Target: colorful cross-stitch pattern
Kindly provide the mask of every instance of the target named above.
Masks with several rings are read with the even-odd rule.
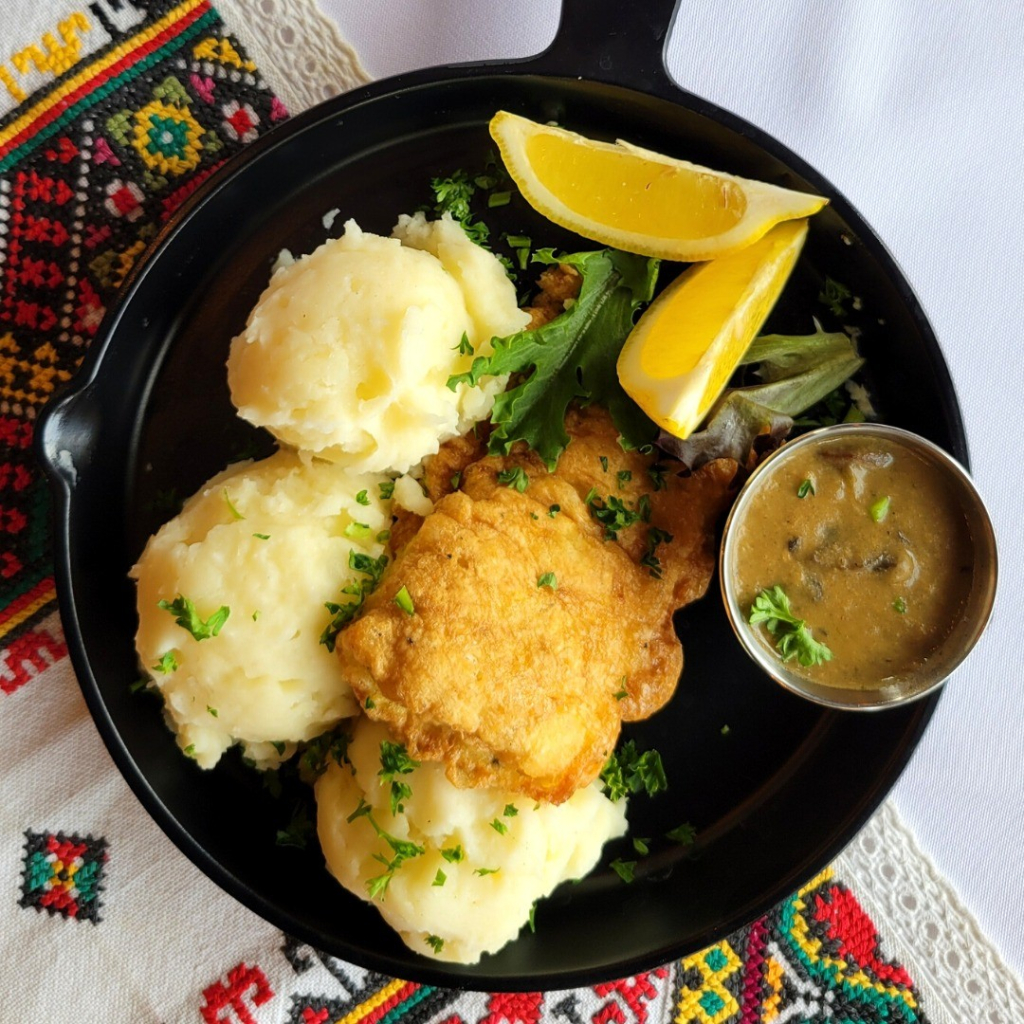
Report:
[[[357,986],[337,961],[288,939],[283,950],[296,973],[308,972],[316,955],[348,994],[293,996],[289,1024],[542,1024],[648,1024],[654,1012],[677,1024],[928,1024],[905,969],[883,958],[875,928],[850,891],[828,870],[756,922],[700,953],[633,977],[567,993],[492,993],[488,998],[489,1015],[478,1021],[479,997],[371,974]]]
[[[100,893],[103,888],[104,867],[107,857],[105,840],[91,837],[68,836],[61,832],[55,834],[26,831],[20,905],[66,918],[99,922]]]
[[[0,646],[9,647],[22,636],[37,637],[36,625],[54,608],[47,488],[30,452],[37,411],[74,372],[109,303],[158,227],[227,159],[287,115],[207,0],[158,1],[136,6],[145,16],[123,34],[106,18],[111,41],[77,65],[71,57],[53,68],[61,73],[0,122],[0,537]],[[16,689],[28,675],[21,662],[8,659],[15,676],[5,681],[4,691]],[[70,28],[81,31],[104,10],[96,3]]]

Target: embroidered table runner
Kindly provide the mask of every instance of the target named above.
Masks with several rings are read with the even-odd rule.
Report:
[[[884,937],[891,915],[915,916],[875,893],[868,899],[883,912],[882,938],[845,879],[847,865],[868,880],[880,847],[911,849],[890,809],[871,825],[833,871],[825,872],[755,923],[701,953],[630,978],[578,990],[516,994],[456,992],[384,977],[313,950],[258,918],[214,886],[166,838],[135,801],[102,746],[74,680],[56,612],[47,487],[30,449],[37,413],[59,385],[70,379],[117,290],[160,226],[203,181],[241,149],[299,108],[366,80],[358,61],[309,1],[262,0],[244,10],[232,0],[214,8],[208,1],[0,4],[6,48],[0,54],[0,483],[0,737],[4,769],[0,829],[0,985],[5,995],[2,1020],[301,1022],[483,1024],[553,1021],[600,1024],[877,1021],[946,1020],[942,998],[930,1006]],[[980,997],[993,1022],[1022,1003],[1010,986]],[[980,942],[962,952],[967,964]]]

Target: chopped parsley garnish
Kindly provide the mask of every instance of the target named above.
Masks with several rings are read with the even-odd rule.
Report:
[[[129,692],[133,694],[144,690],[149,687],[150,681],[148,678],[139,678],[129,685]]]
[[[403,585],[395,595],[392,602],[399,607],[406,615],[411,616],[415,614],[415,607],[407,586]]]
[[[507,834],[508,830],[508,826],[499,819],[495,819],[489,823],[491,828],[495,830],[498,834],[503,835]]]
[[[823,290],[819,293],[818,300],[827,306],[835,316],[840,318],[848,316],[847,311],[843,303],[852,296],[850,289],[826,275]]]
[[[647,471],[652,481],[654,489],[656,492],[666,488],[665,475],[665,468],[657,463],[650,466]]]
[[[624,485],[632,480],[632,472],[629,470],[622,470],[617,472],[616,476],[619,489],[623,489]]]
[[[893,601],[892,608],[900,615],[906,614],[907,610],[907,603],[903,597],[898,597]]]
[[[457,490],[460,486],[462,478],[462,471],[458,471],[452,475],[450,479],[450,485],[453,491]]]
[[[521,493],[525,491],[529,484],[529,476],[521,466],[517,466],[511,469],[500,471],[497,475],[497,481]]]
[[[869,510],[872,519],[877,523],[885,520],[889,512],[891,504],[891,500],[890,496],[886,495],[872,503]]]
[[[623,700],[629,696],[627,685],[628,680],[627,676],[623,675],[620,681],[620,689],[613,694],[614,698],[619,701]]]
[[[465,855],[460,844],[452,848],[445,848],[440,850],[442,858],[450,863],[457,863],[464,860]]]
[[[724,724],[721,728],[720,733],[723,736],[727,736],[731,732],[731,728],[728,724]]]
[[[519,270],[525,270],[530,260],[530,252],[532,245],[532,239],[526,236],[514,235],[506,235],[505,239],[508,245],[512,248],[516,255]]]
[[[616,752],[612,753],[600,774],[604,786],[603,791],[614,802],[629,794],[644,791],[651,797],[667,789],[668,785],[660,755],[657,750],[638,751],[634,740],[629,740]]]
[[[214,717],[218,717],[218,710],[210,705],[207,705],[206,709],[209,714]]]
[[[379,493],[381,500],[388,500],[392,498],[395,484],[394,481],[384,481],[379,484]]]
[[[257,533],[253,533],[252,536],[257,539],[264,540],[269,540],[271,535],[265,534]]]
[[[371,503],[368,495],[368,491],[366,489],[359,491],[355,497],[357,503],[363,506],[367,506]]]
[[[535,917],[536,907],[537,905],[535,900],[531,905],[529,913],[528,923],[531,933],[535,933],[536,931]]]
[[[673,535],[657,527],[651,526],[648,532],[646,550],[644,555],[640,560],[640,564],[648,568],[651,576],[657,579],[662,579],[662,569],[660,560],[655,554],[657,547],[661,544],[671,543],[674,539]]]
[[[779,585],[759,592],[752,606],[748,621],[752,625],[764,623],[768,631],[775,640],[776,646],[784,662],[796,658],[802,666],[809,667],[831,660],[833,655],[826,645],[814,639],[804,620],[793,615],[788,597]]]
[[[457,350],[460,355],[470,356],[474,355],[474,348],[468,338],[468,334],[464,332],[459,343],[455,346],[453,346],[453,350]]]
[[[508,205],[511,200],[511,191],[502,191],[500,192],[494,192],[489,195],[487,204],[489,208],[496,208]]]
[[[162,655],[159,661],[152,666],[153,670],[162,674],[169,674],[175,671],[179,666],[178,659],[174,650],[169,650]]]
[[[548,513],[549,517],[553,518],[557,516],[561,510],[560,504],[553,504],[549,506]]]
[[[446,875],[442,869],[438,868],[434,879],[431,883],[433,887],[442,887],[446,881]]]
[[[636,861],[626,861],[619,858],[613,861],[609,865],[626,884],[634,882]]]
[[[813,481],[809,478],[806,478],[799,486],[797,493],[797,497],[800,499],[804,499],[809,495],[813,496],[816,493]]]
[[[444,939],[432,934],[425,937],[425,942],[437,953],[441,952],[445,944]]]
[[[513,804],[506,804],[503,812],[503,816],[508,817],[515,817],[518,815],[518,811],[517,807]]]
[[[287,846],[304,849],[315,832],[315,823],[310,819],[306,804],[300,804],[295,810],[286,828],[277,830],[276,835],[276,844],[280,846]]]
[[[342,594],[355,599],[343,604],[332,602],[326,602],[325,607],[333,616],[332,620],[325,628],[320,637],[320,643],[325,645],[330,652],[334,651],[338,633],[355,617],[367,597],[376,587],[388,562],[388,555],[382,555],[375,559],[367,555],[353,550],[349,552],[349,568],[368,577],[349,584],[342,588]]]
[[[694,842],[696,835],[696,829],[689,822],[685,822],[665,833],[665,837],[673,841],[682,845],[689,845]]]
[[[637,309],[652,298],[659,261],[611,250],[555,255],[551,249],[541,249],[532,254],[532,261],[547,264],[567,263],[579,271],[583,279],[577,302],[546,325],[494,340],[492,354],[475,358],[469,371],[449,377],[448,386],[454,390],[460,383],[479,384],[482,377],[516,373],[518,382],[496,397],[491,419],[494,427],[487,446],[491,455],[507,455],[516,442],[523,439],[552,470],[569,440],[565,427],[567,405],[575,400],[607,407],[627,449],[653,442],[658,430],[621,388],[614,368],[620,349],[632,326]]]
[[[637,837],[632,839],[632,844],[635,851],[641,856],[645,856],[649,854],[649,847],[650,839]]]
[[[381,768],[378,774],[383,781],[390,783],[390,808],[393,815],[404,812],[403,801],[411,797],[411,788],[406,784],[397,780],[394,776],[408,774],[420,766],[420,762],[410,758],[404,745],[382,740],[380,747],[380,756]]]
[[[459,169],[446,178],[438,177],[432,179],[430,185],[435,197],[433,211],[438,217],[447,212],[460,224],[470,239],[477,244],[482,245],[487,241],[490,233],[488,227],[482,222],[472,220],[470,202],[477,188],[477,184],[466,171]]]
[[[371,710],[376,707],[375,703],[371,697],[367,697],[364,703],[364,708],[367,710]]]
[[[308,781],[317,778],[326,770],[330,761],[340,765],[348,762],[348,747],[351,737],[343,728],[338,727],[321,734],[307,742],[299,759],[300,774]],[[275,743],[273,743],[279,754],[283,755],[285,747],[284,743]]]
[[[388,528],[377,533],[376,538],[375,538],[377,542],[383,544],[389,541],[391,537],[391,532]]]
[[[354,539],[362,539],[369,536],[372,532],[370,526],[367,524],[356,522],[352,522],[347,525],[344,530],[344,534],[347,538]]]
[[[233,503],[229,495],[227,488],[225,487],[223,491],[224,500],[232,516],[236,520],[244,520],[245,516],[241,514]]]
[[[384,873],[367,880],[367,888],[370,898],[384,898],[389,884],[395,873],[405,861],[425,853],[424,848],[408,840],[402,840],[389,833],[380,826],[372,814],[372,810],[362,797],[359,804],[354,812],[347,818],[347,822],[351,823],[360,817],[365,817],[378,836],[386,842],[394,855],[390,860],[381,854],[374,854],[374,858],[385,866]]]
[[[555,573],[551,572],[547,572],[538,577],[537,586],[539,588],[547,587],[553,590],[557,590],[557,582]]]
[[[607,472],[609,463],[608,462],[608,458],[605,456],[600,456],[599,459],[603,472]]]
[[[271,744],[277,752],[279,756],[283,756],[285,749],[285,741],[271,741]]]
[[[189,744],[184,748],[183,753],[188,757],[193,757],[195,753],[195,748],[194,744]]]
[[[231,611],[227,606],[222,606],[205,621],[200,618],[192,601],[180,595],[172,602],[161,600],[157,606],[174,615],[176,623],[191,634],[197,642],[218,636]]]
[[[473,873],[481,877],[498,873],[500,869],[482,868],[478,868]]]
[[[586,503],[592,517],[605,527],[605,539],[616,540],[619,532],[642,520],[641,512],[627,508],[623,501],[616,496],[610,495],[602,501],[593,488],[587,497]]]

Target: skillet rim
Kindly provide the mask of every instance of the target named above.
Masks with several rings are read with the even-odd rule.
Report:
[[[212,198],[254,162],[313,127],[367,103],[378,103],[401,93],[483,76],[532,76],[550,82],[580,83],[580,78],[540,70],[554,47],[539,56],[516,61],[485,61],[427,69],[367,84],[297,115],[247,147],[203,184],[169,219],[126,279],[73,381],[40,412],[34,444],[55,496],[55,563],[59,606],[72,664],[93,719],[117,767],[146,810],[175,845],[216,884],[273,925],[311,941],[312,932],[287,909],[271,904],[206,852],[171,812],[133,760],[110,714],[93,671],[78,619],[72,576],[71,522],[76,484],[60,462],[61,429],[74,428],[73,407],[101,373],[104,357],[139,286],[185,223],[195,217]],[[955,458],[969,468],[966,438],[959,406],[943,353],[920,303],[888,249],[843,195],[822,175],[782,143],[741,118],[665,81],[646,91],[610,78],[587,78],[583,85],[613,86],[643,97],[655,96],[705,117],[743,136],[825,193],[884,271],[904,309],[920,331],[931,361]],[[586,970],[564,969],[513,977],[417,957],[414,973],[405,962],[346,941],[341,943],[363,967],[446,987],[525,991],[540,988],[547,990],[585,985],[649,969],[683,954],[681,946],[669,946],[615,961],[613,976],[604,966]],[[892,788],[920,740],[941,695],[942,689],[919,703],[897,747],[879,771],[873,789],[862,799],[847,828],[836,834],[818,864],[823,868],[855,837]],[[764,898],[755,918],[777,904],[779,895]],[[714,942],[743,922],[718,929],[707,941]]]

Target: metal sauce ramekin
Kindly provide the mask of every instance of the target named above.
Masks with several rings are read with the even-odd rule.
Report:
[[[726,611],[734,632],[747,653],[771,678],[792,692],[826,706],[841,709],[874,710],[918,699],[938,688],[967,656],[986,627],[992,611],[997,585],[997,556],[995,535],[986,506],[966,470],[941,448],[921,436],[899,428],[877,423],[839,424],[815,430],[786,443],[763,462],[748,478],[732,507],[724,529],[719,558],[719,579]],[[757,489],[780,467],[801,450],[839,437],[870,438],[893,442],[907,449],[945,476],[964,513],[973,543],[973,569],[971,586],[958,622],[925,663],[906,675],[881,679],[875,688],[847,688],[823,684],[795,671],[774,652],[748,621],[750,609],[742,607],[735,591],[736,539]]]

